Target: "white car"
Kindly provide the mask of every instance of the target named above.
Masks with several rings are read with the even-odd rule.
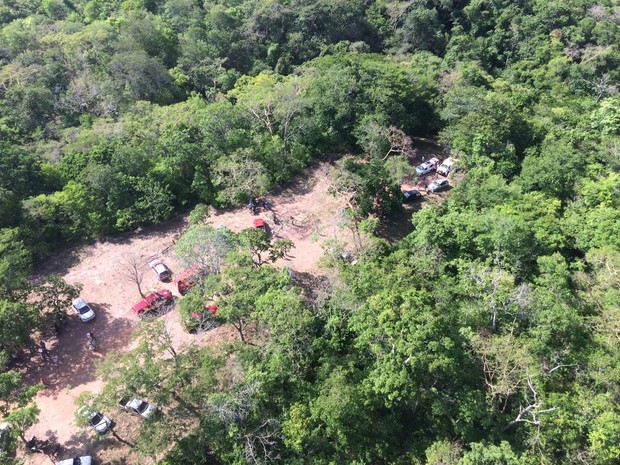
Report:
[[[448,179],[442,178],[432,182],[427,188],[427,192],[431,192],[433,193],[444,189],[448,187],[449,187],[449,183]]]
[[[431,159],[421,164],[416,167],[416,174],[418,175],[422,175],[427,174],[433,171],[437,168],[439,161],[437,158],[431,158]]]
[[[56,462],[56,465],[92,465],[92,457],[90,456],[81,456],[83,457],[78,457],[70,459],[67,459]]]
[[[158,410],[155,406],[145,401],[135,398],[123,398],[119,403],[120,407],[130,412],[139,416],[144,419],[148,419]]]
[[[437,169],[437,174],[444,176],[448,176],[449,173],[455,169],[455,167],[456,161],[451,158],[446,158]]]
[[[164,282],[170,279],[172,274],[170,269],[162,262],[156,259],[150,262],[149,266],[155,273],[160,281]]]
[[[0,454],[5,453],[3,452],[8,452],[8,448],[10,444],[10,426],[6,423],[0,423]]]
[[[106,416],[99,412],[91,411],[86,407],[82,407],[78,412],[78,414],[87,417],[89,426],[99,433],[99,434],[103,434],[107,432],[111,426],[111,420]]]
[[[76,311],[82,322],[87,322],[95,318],[95,313],[89,305],[81,298],[77,298],[71,303],[75,311]]]

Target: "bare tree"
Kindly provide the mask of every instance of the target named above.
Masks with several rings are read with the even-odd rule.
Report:
[[[119,264],[120,264],[122,270],[121,273],[122,275],[137,285],[138,291],[142,298],[146,297],[142,290],[141,286],[144,274],[144,267],[140,259],[138,259],[134,254],[130,254],[123,257]]]
[[[542,409],[542,401],[540,400],[532,382],[532,378],[528,372],[526,379],[530,394],[526,390],[524,397],[527,405],[520,404],[519,409],[519,413],[515,419],[511,421],[502,429],[504,433],[518,423],[526,423],[531,424],[537,427],[537,433],[535,437],[535,442],[538,442],[538,438],[540,433],[540,428],[542,423],[538,416],[543,414],[552,412],[559,409],[559,406]]]
[[[246,461],[252,464],[265,464],[273,461],[276,457],[277,449],[276,447],[281,436],[277,422],[272,419],[268,419],[254,430],[245,436],[245,455]]]
[[[524,283],[517,285],[515,276],[500,268],[491,268],[482,266],[471,266],[469,270],[469,275],[471,282],[475,285],[479,298],[480,309],[484,308],[488,311],[490,318],[491,328],[494,333],[498,331],[499,317],[508,317],[515,322],[519,319],[524,318],[531,300],[529,287]]]
[[[261,386],[257,383],[251,383],[253,384],[241,385],[234,387],[228,396],[216,396],[209,401],[209,412],[214,415],[227,426],[234,424],[240,424],[248,417],[255,406],[256,400],[255,394]]]

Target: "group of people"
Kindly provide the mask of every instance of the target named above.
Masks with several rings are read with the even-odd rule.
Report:
[[[261,208],[265,211],[271,210],[271,203],[265,199],[260,197],[257,197],[249,202],[247,206],[251,213],[255,215],[258,214],[258,209]]]
[[[92,330],[87,333],[87,335],[88,347],[92,350],[94,350],[96,348],[97,344],[97,340],[95,336],[93,331]]]
[[[41,350],[41,359],[44,361],[51,361],[55,364],[59,363],[58,362],[58,356],[52,353],[47,347],[45,340],[41,339],[39,342],[39,346]],[[93,351],[96,347],[97,343],[97,338],[92,330],[87,333],[87,341],[88,347]]]

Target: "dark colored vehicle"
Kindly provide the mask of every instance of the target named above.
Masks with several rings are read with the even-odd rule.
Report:
[[[56,461],[56,465],[91,465],[92,463],[92,457],[90,456],[81,456],[83,457],[78,457],[64,460],[57,462]]]
[[[406,203],[412,202],[422,197],[422,194],[417,190],[408,190],[403,193],[403,201]]]

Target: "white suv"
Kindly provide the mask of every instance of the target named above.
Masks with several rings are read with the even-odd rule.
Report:
[[[448,179],[444,178],[440,178],[440,179],[433,181],[427,188],[427,192],[435,193],[436,192],[445,189],[449,187],[449,183]]]
[[[455,165],[456,161],[451,158],[447,158],[447,159],[443,161],[437,170],[437,174],[444,176],[448,176],[448,175],[451,171],[455,169]]]

